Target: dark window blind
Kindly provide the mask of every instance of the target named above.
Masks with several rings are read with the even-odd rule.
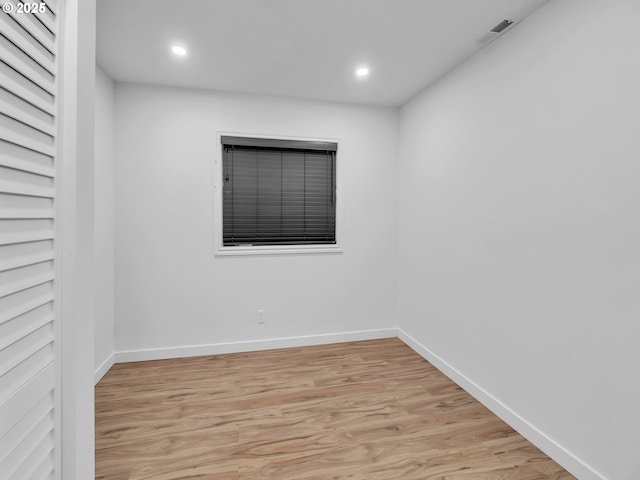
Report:
[[[336,244],[336,143],[308,142],[237,137],[222,137],[223,151],[223,246],[256,245],[291,245]]]

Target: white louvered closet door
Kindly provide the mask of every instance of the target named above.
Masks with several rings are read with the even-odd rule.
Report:
[[[46,0],[45,13],[25,13],[16,0],[12,0],[13,13],[0,12],[0,480],[35,480],[61,478],[56,466],[59,453],[59,426],[58,357],[59,327],[56,317],[56,204],[57,96],[58,0]]]

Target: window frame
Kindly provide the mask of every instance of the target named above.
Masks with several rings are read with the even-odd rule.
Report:
[[[223,146],[221,142],[223,136],[313,142],[329,142],[338,144],[338,152],[340,152],[340,139],[321,137],[302,137],[281,135],[252,134],[244,132],[235,132],[217,131],[216,136],[216,150],[213,173],[214,199],[214,256],[280,255],[303,254],[334,254],[343,252],[343,207],[344,201],[342,193],[342,161],[336,153],[336,168],[335,172],[336,192],[336,244],[280,245],[224,246],[223,241]]]

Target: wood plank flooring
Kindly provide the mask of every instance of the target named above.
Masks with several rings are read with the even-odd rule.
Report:
[[[398,339],[380,340],[258,352],[121,364],[115,365],[96,387],[96,479],[121,480],[170,480],[185,479],[238,480],[284,479],[299,480],[437,480],[503,480],[574,479],[570,475]]]

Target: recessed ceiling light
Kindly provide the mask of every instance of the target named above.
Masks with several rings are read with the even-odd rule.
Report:
[[[176,46],[172,46],[171,51],[175,54],[181,56],[187,55],[186,54],[187,52],[185,48],[180,46],[174,45]]]
[[[357,68],[355,73],[357,77],[362,78],[367,77],[369,74],[369,68],[365,67],[360,67],[358,68]]]

